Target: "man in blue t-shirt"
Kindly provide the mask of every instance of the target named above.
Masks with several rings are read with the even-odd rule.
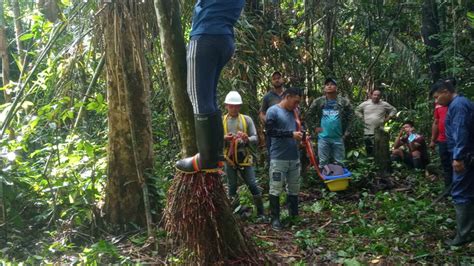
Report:
[[[233,54],[235,49],[234,38],[234,25],[239,18],[246,0],[198,0],[194,8],[190,38],[190,42],[187,49],[187,91],[193,106],[195,130],[198,152],[195,156],[179,160],[176,164],[177,169],[186,173],[194,173],[199,171],[214,172],[218,170],[223,160],[223,130],[221,116],[221,112],[218,107],[216,93],[218,81],[221,71]]]
[[[445,121],[445,133],[447,138],[448,150],[452,156],[452,166],[453,170],[451,195],[455,206],[456,216],[456,235],[454,239],[446,242],[450,246],[461,246],[474,240],[471,233],[474,229],[474,103],[463,96],[458,94],[451,79],[437,81],[431,88],[431,92],[437,104],[448,106],[448,111]]]
[[[269,175],[270,179],[270,186],[269,197],[271,217],[271,225],[274,230],[281,230],[279,197],[282,192],[284,187],[286,187],[288,198],[288,210],[290,216],[298,216],[298,195],[300,187],[300,174],[299,145],[303,136],[303,132],[299,119],[299,115],[296,110],[301,99],[301,90],[297,88],[288,88],[282,95],[282,101],[278,104],[274,105],[267,110],[266,117],[266,128],[267,136],[271,138],[270,161]]]
[[[348,99],[338,95],[337,84],[335,79],[331,78],[326,78],[324,85],[324,96],[318,98],[313,101],[310,107],[307,115],[308,123],[312,129],[318,136],[318,156],[321,169],[326,165],[335,162],[342,165],[345,155],[344,138],[349,134],[349,130],[354,111]]]

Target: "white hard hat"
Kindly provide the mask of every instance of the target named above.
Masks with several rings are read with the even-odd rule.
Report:
[[[226,104],[237,105],[241,105],[243,103],[240,94],[236,91],[231,91],[226,95],[224,103]]]

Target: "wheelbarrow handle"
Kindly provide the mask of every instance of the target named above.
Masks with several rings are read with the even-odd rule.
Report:
[[[316,157],[314,153],[310,137],[308,136],[307,135],[304,139],[304,143],[306,150],[307,153],[309,157],[310,163],[315,169],[318,174],[318,175],[322,180],[326,180],[325,179],[321,173],[319,167]]]

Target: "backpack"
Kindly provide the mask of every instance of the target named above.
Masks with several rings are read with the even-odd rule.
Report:
[[[325,176],[340,176],[344,174],[344,170],[342,166],[335,164],[328,164],[323,167],[322,174]]]

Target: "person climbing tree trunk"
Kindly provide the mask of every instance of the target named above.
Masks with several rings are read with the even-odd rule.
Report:
[[[426,56],[429,63],[431,76],[433,83],[440,79],[442,72],[444,68],[444,64],[440,60],[435,58],[437,54],[441,51],[441,44],[438,36],[440,32],[439,27],[439,21],[437,8],[437,4],[435,0],[424,0],[422,6],[422,25],[421,30],[423,41],[426,47]]]
[[[187,76],[178,74],[182,72],[183,62],[183,38],[175,35],[182,34],[178,1],[155,0],[155,5],[160,31],[161,42],[166,62],[165,66],[168,74],[168,79],[183,79],[169,81],[173,97],[179,97],[185,93],[183,84],[187,84],[188,93],[194,103],[179,108],[176,113],[184,111],[180,108],[189,108],[194,107],[194,116],[181,116],[190,121],[182,121],[192,125],[193,118],[196,131],[196,139],[200,154],[178,162],[177,167],[180,171],[175,177],[168,193],[167,205],[165,209],[165,228],[173,240],[185,250],[189,257],[185,258],[187,263],[195,263],[203,265],[230,263],[237,260],[241,263],[256,262],[256,252],[252,242],[248,242],[243,231],[233,214],[222,183],[222,178],[217,168],[219,154],[224,149],[219,144],[225,135],[217,128],[222,127],[222,119],[219,110],[203,110],[207,107],[217,108],[214,97],[218,79],[221,70],[230,58],[233,51],[233,34],[204,35],[196,39],[192,37],[187,56]],[[213,6],[229,17],[232,15],[235,23],[244,2],[232,0],[218,3]],[[200,2],[202,10],[209,8],[210,12],[204,14],[215,14],[215,10],[211,10],[205,2]],[[207,24],[205,15],[201,20],[204,34],[209,29],[204,29]],[[201,97],[204,89],[209,89],[207,97]],[[200,106],[203,100],[209,101],[208,105]],[[192,170],[186,173],[179,166]],[[219,62],[217,67],[212,65],[214,61]],[[225,53],[221,59],[222,49]],[[188,164],[192,160],[193,164]]]
[[[148,68],[144,54],[144,41],[146,37],[147,18],[154,19],[154,16],[146,13],[152,5],[151,1],[138,1],[119,0],[105,4],[101,18],[103,33],[104,48],[106,60],[107,86],[109,139],[108,150],[108,166],[105,205],[106,220],[111,223],[121,225],[131,223],[150,226],[149,209],[145,206],[147,202],[146,188],[146,180],[153,166],[153,145],[151,123],[151,114],[149,105],[151,85]]]
[[[178,1],[161,1],[155,0],[155,7],[158,20],[158,24],[160,28],[160,40],[163,53],[163,57],[165,62],[168,82],[170,86],[171,98],[176,119],[180,135],[181,143],[181,150],[184,156],[191,156],[197,152],[194,136],[195,135],[193,119],[193,112],[190,100],[186,91],[186,52],[184,38],[181,25],[179,3]]]

